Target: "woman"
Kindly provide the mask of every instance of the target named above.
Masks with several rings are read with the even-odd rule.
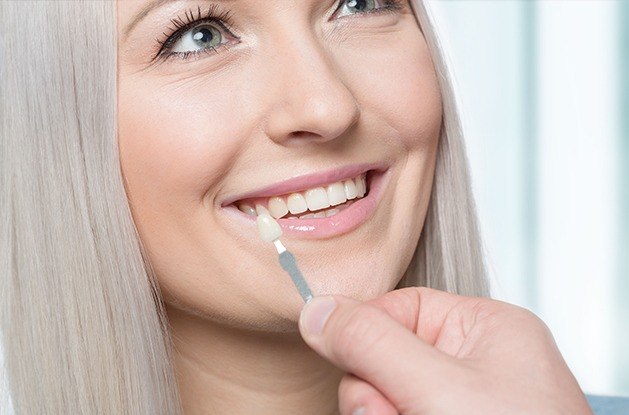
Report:
[[[15,413],[204,414],[464,413],[473,409],[485,413],[537,411],[558,408],[577,415],[592,412],[543,324],[526,310],[485,298],[489,295],[463,146],[452,93],[431,25],[421,2],[401,0],[205,1],[121,0],[117,2],[0,2],[2,39],[2,212],[8,212],[2,223],[2,322],[7,369]],[[316,297],[299,316],[304,303],[278,264],[274,249],[256,236],[254,217],[259,204],[269,209],[284,228],[283,241],[295,255]]]

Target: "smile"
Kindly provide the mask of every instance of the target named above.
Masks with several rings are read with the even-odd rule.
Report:
[[[259,206],[265,207],[274,218],[300,219],[321,218],[333,216],[348,207],[355,200],[363,198],[367,191],[365,172],[356,177],[324,186],[320,186],[303,191],[280,196],[275,196],[268,198],[254,198],[238,201],[237,206],[243,212],[253,216],[257,215],[255,207],[259,210]]]
[[[322,239],[348,232],[358,227],[368,219],[376,208],[385,183],[388,178],[388,166],[379,165],[354,165],[323,173],[295,178],[261,190],[253,194],[249,194],[227,202],[222,205],[229,214],[238,216],[239,220],[245,219],[255,226],[257,211],[266,210],[277,220],[285,236],[307,239]]]

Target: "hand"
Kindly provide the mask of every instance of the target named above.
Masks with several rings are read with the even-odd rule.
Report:
[[[424,287],[411,287],[393,291],[365,303],[341,296],[316,297],[305,306],[300,317],[299,328],[305,341],[318,353],[346,372],[339,387],[339,405],[341,414],[385,415],[401,413],[405,415],[522,414],[553,414],[592,415],[591,410],[583,393],[561,355],[547,326],[531,312],[523,308],[503,302],[486,298],[460,296]],[[355,411],[364,406],[364,412]]]

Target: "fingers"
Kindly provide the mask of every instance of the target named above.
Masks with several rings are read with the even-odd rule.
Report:
[[[428,399],[432,390],[437,384],[433,379],[448,379],[456,375],[457,368],[451,357],[439,351],[421,340],[409,329],[378,307],[341,296],[316,297],[305,306],[299,322],[300,330],[305,341],[317,352],[347,372],[352,373],[368,382],[385,396],[403,414],[406,407],[416,407],[417,402]],[[412,319],[405,319],[409,325]],[[412,300],[408,304],[413,305]]]
[[[367,301],[367,304],[373,305],[385,311],[390,316],[409,330],[413,331],[421,339],[431,345],[435,345],[449,312],[464,301],[477,302],[483,299],[461,296],[426,287],[409,287],[389,292],[373,300]]]
[[[339,407],[341,415],[370,415],[374,414],[381,415],[398,415],[397,409],[376,389],[373,386],[351,374],[346,374],[341,381],[339,388]],[[363,408],[362,413],[360,408]]]

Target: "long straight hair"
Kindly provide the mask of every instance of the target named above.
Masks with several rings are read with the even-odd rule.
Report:
[[[490,296],[490,285],[487,275],[475,203],[471,188],[471,181],[461,125],[450,75],[430,16],[422,0],[409,0],[427,43],[438,79],[442,97],[443,117],[440,134],[432,190],[424,224],[417,247],[407,270],[397,287],[416,286],[427,286],[462,295],[477,296]]]
[[[159,287],[133,221],[124,188],[117,145],[117,36],[116,1],[0,1],[0,339],[4,349],[9,400],[16,414],[183,414],[172,359],[173,349]],[[461,131],[448,74],[428,14],[419,0],[410,0],[432,54],[440,84],[444,113],[431,198],[421,236],[410,264],[399,286],[423,285],[465,295],[489,295]]]

